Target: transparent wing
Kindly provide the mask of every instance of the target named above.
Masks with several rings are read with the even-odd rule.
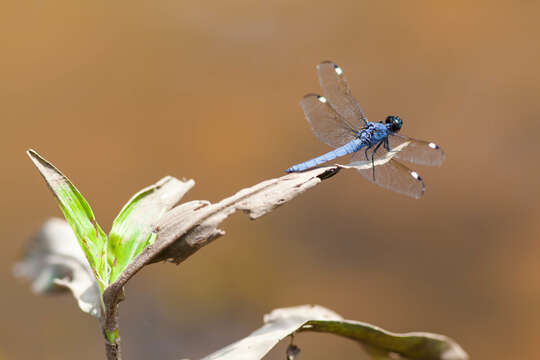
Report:
[[[337,65],[330,61],[324,61],[317,66],[318,75],[324,96],[328,99],[330,103],[338,113],[342,115],[345,119],[352,127],[359,128],[363,127],[367,121],[367,117],[355,98],[354,98],[343,74],[343,70]]]
[[[425,188],[424,182],[418,174],[397,161],[394,158],[398,152],[394,151],[387,152],[382,145],[378,150],[374,157],[374,163],[375,167],[373,172],[371,157],[371,150],[368,154],[368,160],[362,150],[352,155],[350,166],[358,170],[360,174],[370,181],[378,185],[396,192],[415,198],[419,198],[424,194]]]
[[[414,139],[398,134],[391,133],[388,137],[389,145],[391,149],[401,149],[395,153],[395,157],[398,159],[416,164],[434,166],[440,166],[444,160],[445,156],[444,151],[436,143],[427,141]]]
[[[315,94],[306,94],[300,102],[306,118],[314,132],[320,140],[333,147],[338,147],[343,145],[354,139],[358,130],[354,129],[346,123],[342,117],[331,107],[325,97]]]

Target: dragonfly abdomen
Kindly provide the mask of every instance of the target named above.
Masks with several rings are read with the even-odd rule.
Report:
[[[356,139],[342,146],[320,156],[315,158],[296,165],[292,166],[286,170],[287,173],[303,171],[314,167],[326,162],[330,161],[334,159],[360,150],[363,146],[363,141]]]

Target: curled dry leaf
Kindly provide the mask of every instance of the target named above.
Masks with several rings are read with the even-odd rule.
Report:
[[[167,212],[158,223],[159,230],[154,244],[146,249],[140,256],[148,262],[154,262],[164,260],[180,263],[200,248],[206,245],[216,238],[224,234],[223,230],[218,229],[218,225],[228,217],[238,210],[247,213],[252,220],[262,216],[318,184],[324,179],[334,175],[340,169],[336,166],[316,169],[301,173],[294,173],[264,181],[256,185],[239,191],[234,195],[214,204],[207,201],[198,200],[185,203]]]
[[[18,277],[29,278],[32,282],[32,290],[37,293],[47,293],[62,292],[69,289],[77,300],[79,306],[82,311],[97,317],[101,317],[101,303],[99,289],[91,269],[70,226],[66,221],[56,218],[52,218],[46,222],[32,240],[21,261],[14,266],[14,274]]]
[[[296,307],[277,309],[264,317],[265,325],[246,337],[204,358],[203,360],[226,360],[261,359],[281,340],[294,333],[309,331],[322,332],[346,337],[359,342],[373,359],[382,360],[407,359],[412,360],[465,360],[469,358],[460,346],[452,340],[442,335],[420,332],[400,334],[392,333],[375,326],[358,321],[344,320],[341,316],[326,308],[319,306],[304,305]]]

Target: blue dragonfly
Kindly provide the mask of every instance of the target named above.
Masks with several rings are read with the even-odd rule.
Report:
[[[321,140],[335,149],[318,157],[290,167],[285,172],[301,172],[337,158],[352,153],[351,161],[347,167],[355,168],[370,181],[385,188],[419,199],[425,191],[425,185],[419,174],[394,159],[394,158],[417,164],[436,166],[441,165],[445,156],[443,151],[436,143],[415,139],[398,134],[403,125],[403,121],[399,116],[389,115],[384,122],[370,122],[362,109],[352,94],[340,67],[331,61],[324,61],[317,66],[318,75],[324,96],[316,94],[307,94],[302,98],[301,103],[305,116],[314,132]]]

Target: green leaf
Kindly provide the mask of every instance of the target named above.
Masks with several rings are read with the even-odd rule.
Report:
[[[33,150],[29,150],[26,152],[43,177],[56,198],[61,209],[67,221],[71,227],[98,282],[101,294],[108,283],[110,268],[107,260],[106,249],[107,236],[99,226],[90,207],[84,198],[66,176],[65,176],[49,162],[43,158]]]
[[[112,267],[110,278],[110,283],[114,282],[129,263],[148,245],[153,242],[155,235],[153,231],[161,217],[169,210],[178,203],[185,193],[194,186],[194,180],[182,181],[169,176],[135,194],[122,209],[114,221],[109,237],[109,261]]]
[[[203,360],[261,359],[281,340],[288,336],[299,332],[312,331],[328,333],[346,337],[359,342],[373,359],[380,360],[404,359],[415,360],[465,360],[469,358],[460,346],[452,340],[442,335],[420,332],[414,333],[398,334],[389,332],[370,324],[348,320],[344,320],[341,316],[330,310],[320,306],[305,305],[296,307],[277,309],[264,317],[265,325],[246,337],[204,358]],[[295,341],[297,347],[299,342]]]

